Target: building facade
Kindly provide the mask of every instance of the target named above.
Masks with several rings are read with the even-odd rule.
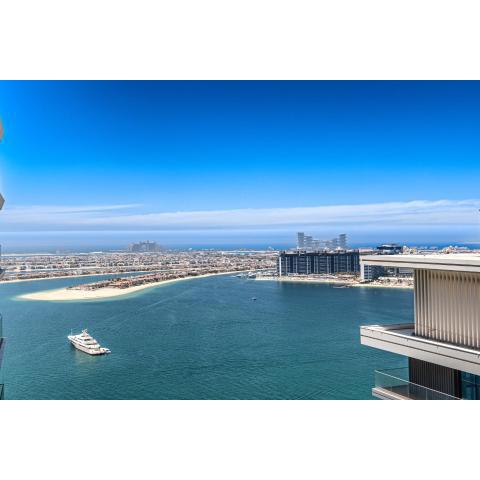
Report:
[[[332,274],[341,273],[360,273],[360,268],[359,251],[327,252],[318,252],[296,251],[294,252],[280,252],[277,264],[277,272],[278,276],[291,275]]]
[[[411,278],[413,274],[412,269],[402,268],[386,267],[378,265],[372,265],[361,262],[360,271],[361,279],[367,281],[372,281],[377,279],[381,277],[397,277],[395,278],[403,277],[401,278],[407,277]]]
[[[0,312],[0,400],[4,398],[4,386],[2,381],[3,377],[1,371],[2,361],[5,344],[5,339],[3,336],[3,318]],[[0,119],[0,142],[2,141],[3,135],[3,127]],[[4,200],[3,196],[0,193],[0,210],[3,208]],[[0,266],[0,277],[3,275],[4,271]]]
[[[361,279],[367,281],[372,281],[382,277],[410,277],[414,274],[412,269],[400,267],[389,267],[378,264],[372,264],[368,262],[361,262],[360,270],[361,274]],[[383,244],[376,247],[375,251],[371,254],[389,255],[393,255],[402,253],[403,247],[397,244]]]
[[[372,281],[387,275],[387,270],[384,266],[366,264],[363,262],[361,262],[361,268],[360,266],[361,275],[361,279],[367,281]]]
[[[453,254],[449,255],[390,255],[366,256],[361,259],[364,264],[389,268],[405,268],[414,270],[414,317],[410,323],[397,324],[393,318],[390,324],[361,326],[361,344],[404,356],[406,365],[403,369],[376,370],[375,375],[375,384],[372,390],[374,396],[385,399],[480,399],[480,255]]]

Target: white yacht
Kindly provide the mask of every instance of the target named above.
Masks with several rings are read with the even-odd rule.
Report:
[[[88,333],[87,329],[83,329],[81,334],[75,335],[69,335],[68,338],[72,345],[79,350],[91,355],[101,355],[110,353],[109,348],[101,347],[99,343]]]

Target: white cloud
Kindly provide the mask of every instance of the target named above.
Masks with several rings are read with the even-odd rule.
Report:
[[[196,230],[209,229],[284,228],[306,226],[341,227],[369,227],[380,226],[387,227],[476,225],[479,220],[480,200],[453,200],[394,202],[351,205],[336,205],[290,208],[249,209],[139,213],[141,205],[79,206],[7,206],[0,216],[0,227],[5,231],[18,229],[31,231],[72,229],[77,230]]]

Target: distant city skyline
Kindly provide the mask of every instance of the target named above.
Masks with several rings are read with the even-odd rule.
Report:
[[[230,244],[235,245],[294,244],[295,231],[307,231],[320,238],[331,238],[341,231],[347,231],[352,244],[385,242],[464,243],[480,241],[478,177],[480,82],[0,82],[0,116],[6,133],[0,149],[1,190],[6,198],[0,229],[5,250],[46,245],[65,247],[74,244],[127,244],[147,237],[167,246]]]

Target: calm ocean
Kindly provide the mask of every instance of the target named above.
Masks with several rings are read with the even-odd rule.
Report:
[[[102,277],[38,281],[0,285],[0,311],[3,315],[3,329],[7,341],[2,369],[6,399],[370,399],[374,369],[404,366],[402,357],[361,346],[359,342],[359,326],[363,324],[394,323],[411,320],[413,313],[413,291],[376,288],[335,289],[331,285],[283,283],[250,280],[224,276],[191,280],[157,287],[112,300],[50,303],[15,299],[20,294],[97,280]],[[66,337],[71,331],[78,332],[85,327],[100,343],[112,349],[112,355],[92,357],[71,348]]]

